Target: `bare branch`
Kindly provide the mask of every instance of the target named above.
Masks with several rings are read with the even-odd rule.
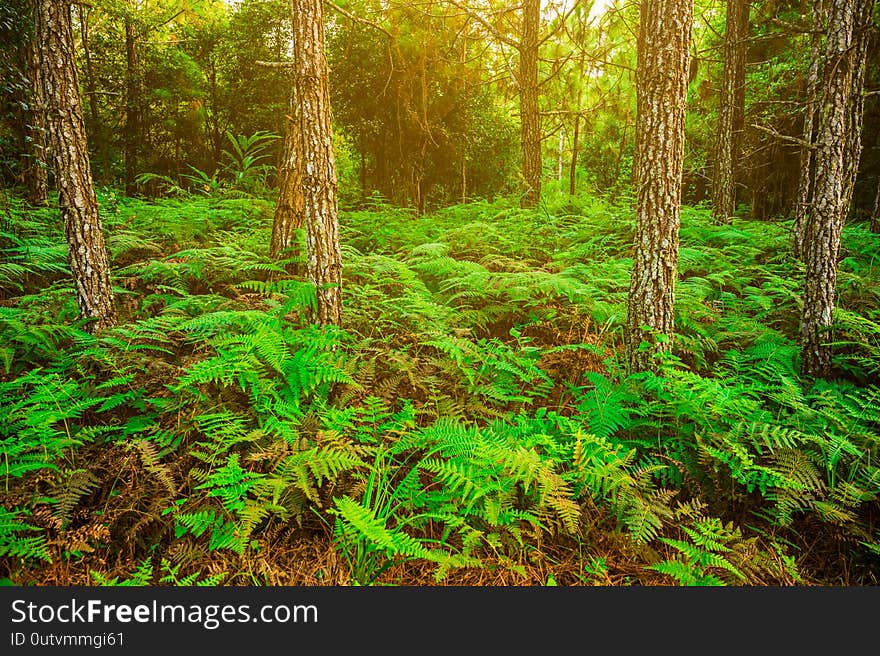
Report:
[[[771,135],[780,140],[796,144],[804,148],[815,149],[816,145],[808,142],[800,138],[782,134],[768,127],[757,124],[751,124],[750,126],[758,130]]]
[[[518,50],[521,48],[521,43],[514,40],[501,33],[482,16],[468,7],[459,3],[455,0],[445,0],[462,11],[467,15],[480,23],[483,27],[489,31],[496,40],[512,47]]]
[[[375,22],[368,19],[357,16],[337,5],[329,0],[324,0],[324,4],[332,10],[353,21],[359,23],[369,26],[383,33],[387,37],[392,40],[395,38],[386,28]]]
[[[294,62],[280,61],[261,61],[260,60],[253,62],[258,66],[267,68],[284,69],[288,69],[293,68],[295,64]]]

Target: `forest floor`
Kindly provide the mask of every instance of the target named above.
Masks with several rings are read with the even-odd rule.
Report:
[[[880,571],[880,542],[876,530],[880,476],[880,303],[879,237],[856,223],[844,229],[836,326],[835,380],[808,381],[797,373],[801,265],[789,256],[789,221],[714,226],[706,209],[683,207],[675,348],[654,374],[630,374],[621,360],[633,223],[631,210],[593,197],[564,198],[535,211],[519,210],[509,201],[470,203],[422,216],[383,205],[342,212],[344,325],[320,329],[307,322],[314,291],[300,279],[298,257],[275,263],[267,256],[273,204],[255,198],[185,198],[149,202],[103,194],[100,198],[110,248],[120,324],[94,338],[78,326],[58,210],[29,208],[10,197],[0,235],[0,465],[4,480],[0,520],[0,578],[14,585],[370,585],[875,585]]]

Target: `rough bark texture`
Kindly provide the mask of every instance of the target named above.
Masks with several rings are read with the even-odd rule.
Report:
[[[723,224],[731,223],[736,207],[736,197],[735,176],[743,125],[745,94],[745,42],[748,32],[749,0],[728,0],[724,49],[724,61],[716,141],[713,186],[713,212],[716,223]]]
[[[801,326],[802,372],[810,376],[828,376],[831,368],[830,330],[834,306],[840,237],[850,200],[846,195],[851,192],[849,167],[857,167],[858,162],[849,161],[851,145],[848,132],[854,128],[853,94],[862,95],[861,81],[864,77],[859,75],[857,22],[865,9],[873,0],[831,0],[825,52],[824,91],[816,144],[813,201],[804,236],[803,253],[806,272]]]
[[[539,34],[540,22],[540,0],[524,0],[522,19],[522,36],[519,45],[519,65],[518,78],[521,125],[522,169],[525,186],[525,190],[521,198],[521,207],[536,207],[540,199],[542,176],[541,135],[540,111],[538,97],[539,88],[538,77]]]
[[[82,45],[86,94],[88,98],[91,124],[88,128],[95,151],[100,154],[102,176],[106,177],[109,170],[109,155],[98,108],[94,68],[90,47],[89,26],[89,8],[83,5],[79,5],[80,36]]]
[[[878,178],[877,187],[871,215],[871,230],[876,233],[880,233],[880,178]]]
[[[25,55],[28,79],[32,82],[25,123],[29,145],[27,149],[28,155],[26,177],[28,192],[28,202],[34,205],[46,205],[48,198],[48,165],[50,154],[47,149],[47,136],[45,110],[45,103],[41,81],[39,46],[39,37],[34,33],[28,41]],[[35,17],[40,9],[35,1],[30,8]]]
[[[574,120],[573,133],[572,150],[569,169],[569,195],[575,195],[576,191],[577,165],[579,150],[579,145],[580,115],[575,113]],[[578,110],[580,104],[578,102]]]
[[[674,300],[678,255],[681,186],[690,36],[693,18],[693,0],[641,0],[637,74],[637,220],[629,294],[626,333],[628,359],[631,370],[638,371],[653,368],[655,352],[670,349],[673,334]],[[650,344],[650,348],[639,348],[643,342]]]
[[[278,259],[292,257],[298,254],[288,250],[297,246],[295,231],[303,227],[304,219],[304,206],[302,169],[301,140],[299,121],[299,111],[295,90],[291,95],[291,99],[287,121],[281,162],[278,171],[278,199],[275,210],[270,248],[271,258]]]
[[[806,101],[802,139],[807,144],[814,145],[819,86],[819,72],[822,56],[822,29],[824,24],[825,2],[818,2],[813,13],[813,31],[810,35],[811,58],[807,80]],[[812,201],[812,185],[814,173],[813,149],[805,145],[800,148],[800,159],[799,178],[792,235],[792,249],[794,257],[800,259],[802,255],[804,229]]]
[[[847,139],[844,158],[847,165],[847,175],[843,195],[845,206],[843,212],[844,222],[849,217],[855,185],[858,176],[862,150],[863,121],[865,102],[864,88],[873,19],[874,0],[861,0],[856,3],[856,11],[853,41],[853,69],[852,92],[849,103],[848,127],[846,133]]]
[[[296,90],[300,111],[299,129],[302,147],[302,181],[308,256],[307,261],[307,277],[316,286],[317,300],[315,320],[322,325],[341,323],[341,255],[340,251],[335,160],[332,139],[329,76],[325,52],[325,34],[322,0],[291,0],[294,30],[294,50]]]
[[[47,110],[47,119],[61,212],[64,220],[69,262],[73,277],[78,304],[82,317],[90,320],[86,328],[94,332],[113,324],[115,319],[109,272],[109,262],[91,174],[85,129],[74,57],[70,6],[66,0],[41,0],[37,14],[36,31],[40,43],[42,83]]]
[[[126,74],[126,116],[124,140],[125,163],[124,174],[125,192],[129,197],[137,194],[137,186],[135,180],[139,172],[139,153],[142,145],[141,114],[142,93],[141,88],[141,70],[139,54],[137,27],[133,17],[127,16],[125,20]],[[136,10],[133,4],[128,8],[132,13]]]

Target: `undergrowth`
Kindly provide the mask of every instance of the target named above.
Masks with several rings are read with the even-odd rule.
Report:
[[[100,198],[109,243],[120,324],[94,337],[79,325],[58,213],[12,202],[0,244],[0,457],[3,491],[0,525],[2,576],[14,583],[137,585],[474,582],[491,573],[519,583],[727,585],[876,584],[880,540],[875,524],[880,480],[877,451],[880,434],[880,318],[876,259],[880,238],[857,224],[845,228],[835,332],[836,378],[814,381],[800,377],[796,342],[801,270],[788,253],[789,223],[739,221],[716,227],[705,208],[683,208],[675,348],[655,374],[630,374],[620,362],[633,223],[630,210],[584,196],[525,212],[505,202],[464,204],[422,217],[391,207],[342,213],[344,324],[318,329],[307,322],[314,291],[267,255],[273,207],[257,198],[187,197],[153,203],[105,195]]]

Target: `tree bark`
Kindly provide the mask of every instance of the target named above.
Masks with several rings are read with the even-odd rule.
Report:
[[[126,116],[124,142],[125,164],[124,173],[125,195],[134,196],[137,192],[137,185],[135,181],[139,168],[139,157],[142,144],[142,128],[141,113],[142,99],[141,70],[138,43],[138,32],[134,14],[136,7],[133,2],[128,6],[125,22],[126,72]]]
[[[878,177],[877,185],[877,189],[876,191],[872,209],[870,226],[873,233],[880,233],[880,177]]]
[[[716,224],[730,224],[736,208],[736,169],[739,157],[739,148],[743,126],[745,94],[745,47],[748,30],[749,0],[728,0],[724,49],[724,62],[716,142],[713,187],[713,212]]]
[[[540,20],[540,0],[523,0],[522,35],[519,45],[519,64],[518,79],[521,128],[522,168],[525,187],[521,200],[521,206],[525,208],[536,207],[540,199],[542,178],[541,135],[540,111],[538,97],[539,88],[538,79],[539,36]]]
[[[37,14],[37,35],[41,45],[40,70],[42,77],[42,90],[46,101],[48,125],[61,212],[64,220],[69,262],[73,277],[78,304],[82,317],[88,320],[87,330],[95,332],[115,323],[115,316],[109,272],[109,259],[105,244],[91,173],[76,67],[74,62],[71,10],[67,0],[41,0]]]
[[[806,376],[825,377],[831,373],[831,334],[841,230],[849,207],[851,191],[849,167],[857,167],[858,161],[849,161],[853,155],[849,132],[862,122],[852,113],[862,107],[852,96],[862,94],[863,75],[859,73],[857,24],[865,11],[869,12],[874,0],[832,0],[829,7],[829,19],[825,52],[824,91],[816,146],[813,201],[804,236],[803,254],[806,271],[801,325],[802,371]]]
[[[575,196],[576,190],[577,165],[579,150],[580,114],[576,113],[574,117],[573,135],[572,150],[569,171],[569,195]]]
[[[579,152],[580,121],[583,87],[586,82],[585,59],[585,53],[583,41],[584,35],[584,27],[582,23],[580,26],[578,44],[581,49],[581,53],[579,59],[579,71],[581,79],[578,85],[576,105],[576,111],[574,118],[571,158],[569,172],[569,195],[575,196],[576,190],[577,164]]]
[[[270,253],[273,259],[295,257],[298,253],[289,251],[297,247],[296,232],[304,226],[304,206],[302,164],[302,146],[299,121],[299,111],[295,88],[291,95],[281,162],[278,172],[278,200],[275,209],[271,240]]]
[[[655,353],[670,350],[673,334],[675,284],[677,272],[686,98],[688,78],[689,47],[693,17],[694,0],[641,0],[637,71],[637,169],[637,222],[628,303],[626,334],[628,363],[632,372],[655,368]]]
[[[325,33],[322,0],[291,0],[294,31],[294,54],[297,98],[300,106],[299,129],[302,147],[304,211],[308,254],[306,271],[308,278],[316,287],[316,307],[314,319],[321,325],[340,324],[342,312],[341,291],[341,275],[342,269],[339,233],[336,168],[332,139],[329,75],[325,51]]]
[[[82,43],[86,95],[88,96],[91,124],[89,133],[94,147],[94,152],[99,153],[101,161],[101,177],[105,178],[109,171],[109,155],[105,138],[105,132],[102,125],[98,108],[97,91],[95,83],[94,67],[91,53],[89,35],[89,8],[83,5],[79,5],[80,36]]]
[[[843,196],[845,203],[843,214],[844,222],[849,218],[856,181],[858,177],[862,148],[863,121],[865,102],[864,88],[873,19],[874,0],[862,0],[857,3],[853,42],[853,71],[852,92],[850,96],[846,146],[844,158],[848,165]]]
[[[25,114],[25,129],[28,137],[26,178],[28,194],[27,199],[31,205],[46,205],[48,201],[48,165],[50,154],[47,148],[48,137],[46,128],[45,101],[41,83],[40,62],[40,46],[39,35],[33,33],[28,40],[25,53],[28,78],[31,82],[30,96],[28,100],[28,110]],[[36,18],[39,11],[37,0],[33,1],[31,8],[32,15]]]
[[[792,235],[792,251],[795,258],[802,259],[804,230],[812,201],[812,185],[814,173],[814,162],[812,146],[815,142],[816,117],[819,88],[819,72],[822,56],[822,32],[825,16],[824,0],[820,0],[814,10],[813,17],[813,30],[810,36],[811,57],[807,80],[806,101],[802,138],[805,143],[800,150],[799,178]]]

